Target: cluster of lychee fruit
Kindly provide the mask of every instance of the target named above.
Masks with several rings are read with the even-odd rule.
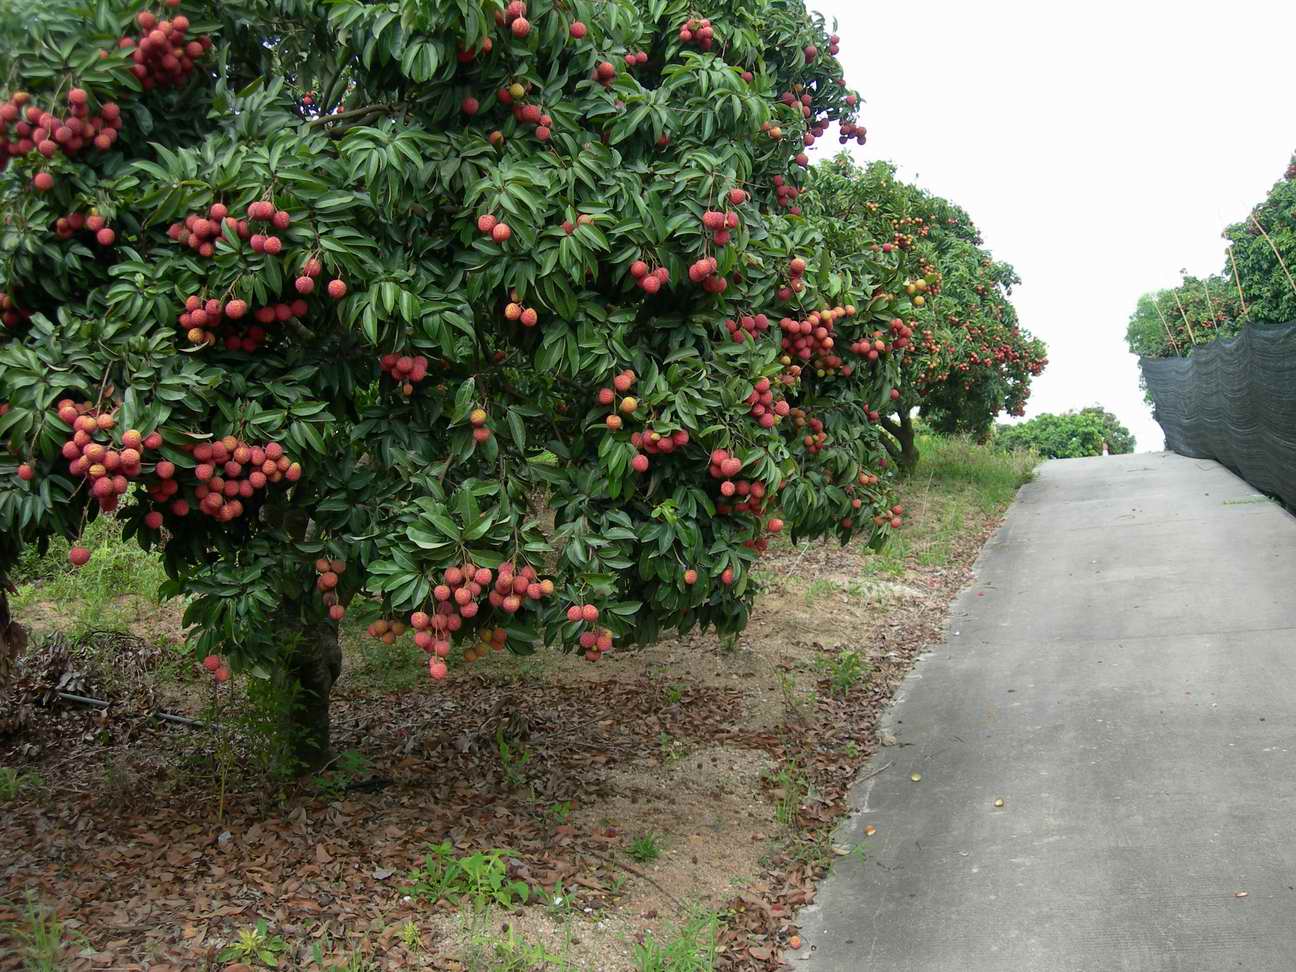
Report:
[[[34,104],[30,94],[24,91],[17,91],[8,100],[0,102],[0,170],[4,169],[10,157],[16,157],[33,153],[49,158],[60,152],[70,157],[90,146],[102,152],[113,146],[122,125],[121,108],[113,102],[104,103],[96,114],[90,114],[88,93],[79,86],[68,91],[66,115],[59,116]],[[54,176],[49,171],[39,171],[33,178],[32,186],[44,193],[54,186]]]
[[[538,141],[547,141],[551,138],[553,121],[550,115],[544,112],[540,105],[532,103],[522,103],[521,99],[527,95],[527,87],[518,81],[509,86],[500,89],[497,96],[500,103],[507,106],[511,105],[514,118],[519,124],[532,126]],[[490,140],[493,144],[501,144],[503,140],[503,132],[492,132]],[[469,111],[468,101],[473,99],[465,99],[464,109],[466,113],[473,114],[475,110]]]
[[[701,220],[704,230],[711,234],[710,239],[717,247],[722,247],[728,244],[732,237],[732,231],[737,229],[741,224],[741,219],[738,213],[732,209],[726,212],[715,210],[707,210],[702,215]],[[734,190],[735,193],[742,193],[745,199],[744,190]]]
[[[177,317],[178,326],[192,346],[213,345],[217,342],[217,330],[225,329],[225,347],[230,350],[252,352],[258,349],[267,337],[266,325],[302,317],[309,311],[306,301],[301,299],[264,306],[251,311],[255,324],[245,328],[238,323],[249,314],[250,308],[246,300],[236,299],[224,302],[216,298],[204,298],[196,294],[187,296],[184,309]]]
[[[599,405],[615,409],[605,419],[606,427],[612,431],[619,431],[623,425],[623,420],[617,412],[630,416],[638,409],[638,399],[626,395],[638,379],[633,370],[627,368],[613,377],[612,387],[601,388],[596,394],[596,399]],[[625,395],[618,404],[616,400],[617,394]]]
[[[131,50],[132,72],[146,91],[159,87],[175,87],[183,83],[194,69],[196,63],[212,46],[212,39],[207,34],[193,39],[188,39],[189,19],[181,14],[169,19],[160,19],[153,12],[144,10],[135,17],[140,31],[137,37],[123,36],[118,43],[119,48]],[[167,0],[167,7],[178,7],[178,0]]]
[[[752,392],[744,399],[749,408],[749,414],[761,428],[768,429],[773,428],[781,418],[789,413],[790,407],[786,399],[775,400],[771,380],[767,377],[762,377],[755,382]]]
[[[640,258],[631,263],[629,270],[631,276],[642,290],[649,295],[655,294],[660,291],[661,287],[668,283],[670,278],[669,270],[664,266],[650,268],[648,263]]]
[[[801,191],[798,187],[789,184],[782,175],[774,175],[773,180],[777,204],[783,208],[787,208],[792,215],[801,215],[801,208],[794,204]]]
[[[222,683],[228,681],[231,676],[231,670],[221,657],[213,654],[205,657],[202,663],[203,668],[211,674],[215,682]]]
[[[527,11],[527,6],[524,0],[512,0],[504,10],[496,10],[495,19],[498,26],[508,26],[514,38],[523,39],[530,34],[531,26],[525,15]]]
[[[474,440],[478,443],[484,443],[492,437],[493,433],[487,424],[489,417],[487,411],[478,407],[470,412],[468,418]]]
[[[736,343],[742,343],[747,340],[754,340],[769,329],[769,319],[764,313],[752,315],[743,315],[738,320],[730,319],[724,319],[724,325],[732,341]]]
[[[31,312],[18,306],[11,295],[0,290],[0,324],[7,329],[15,329],[31,317]]]
[[[807,269],[807,262],[802,257],[794,257],[789,262],[788,269],[789,275],[788,282],[777,290],[777,297],[779,301],[785,302],[792,299],[793,294],[800,293],[804,290],[804,275]]]
[[[127,430],[116,443],[112,434],[117,422],[110,409],[98,409],[87,403],[77,403],[69,399],[62,399],[56,405],[58,418],[73,430],[72,437],[64,443],[60,454],[68,461],[69,473],[88,482],[91,494],[105,513],[117,509],[120,497],[127,492],[130,480],[139,477],[142,471],[143,453],[146,449],[158,449],[163,441],[157,431],[145,436],[135,430]],[[35,474],[32,465],[24,464],[17,469],[20,479],[31,481]]]
[[[193,473],[199,484],[194,493],[202,512],[222,522],[229,522],[245,514],[244,502],[269,485],[284,481],[295,482],[301,478],[302,466],[290,458],[279,443],[273,442],[262,445],[252,445],[233,436],[227,436],[209,443],[201,443],[192,447],[192,454],[197,463]]]
[[[380,370],[401,386],[402,394],[406,397],[412,396],[416,385],[424,380],[427,376],[429,362],[427,358],[421,355],[413,356],[406,354],[387,353],[380,358]]]
[[[809,416],[803,411],[797,408],[794,423],[798,429],[809,429],[802,439],[802,443],[808,452],[813,455],[823,452],[827,439],[823,421],[818,418]]]
[[[339,601],[337,590],[341,577],[346,571],[346,562],[339,559],[330,559],[321,557],[315,561],[314,568],[317,576],[316,588],[321,594],[323,603],[328,609],[328,615],[333,622],[340,622],[345,616],[345,608]]]
[[[695,45],[704,51],[708,51],[712,48],[714,41],[714,30],[709,18],[691,18],[680,26],[678,37],[682,44]]]
[[[504,315],[507,320],[521,323],[525,327],[530,328],[535,327],[538,322],[538,312],[533,308],[523,306],[515,300],[510,302],[505,306]]]
[[[701,258],[690,265],[688,273],[690,281],[701,286],[707,292],[713,294],[723,293],[727,289],[728,283],[727,279],[718,273],[718,262],[715,256]]]
[[[180,223],[173,223],[168,229],[168,236],[182,245],[187,245],[202,257],[209,258],[215,256],[215,240],[222,235],[223,227],[227,226],[241,239],[250,239],[252,233],[248,220],[233,217],[224,203],[217,202],[210,207],[207,214],[191,213]],[[283,245],[276,237],[275,252]],[[261,241],[264,250],[264,236]]]
[[[93,234],[97,244],[103,247],[111,247],[116,239],[116,232],[107,225],[106,218],[93,209],[89,214],[71,213],[64,217],[58,218],[55,223],[55,233],[61,239],[69,239],[77,233],[83,230]]]
[[[429,661],[429,673],[435,679],[443,679],[448,672],[444,659],[450,654],[452,636],[462,628],[464,623],[478,616],[481,608],[480,600],[483,594],[491,607],[508,615],[516,614],[529,602],[537,603],[555,592],[552,580],[539,578],[534,568],[527,564],[516,572],[511,564],[501,565],[498,574],[485,567],[468,564],[447,568],[432,593],[434,606],[431,611],[415,611],[409,619],[418,646],[433,656]],[[502,650],[508,637],[503,628],[483,629],[482,637],[491,641],[496,650]],[[465,653],[466,660],[471,661],[480,655],[471,647]]]
[[[580,633],[577,641],[585,651],[586,661],[597,662],[613,645],[613,636],[611,630],[591,628]],[[592,625],[598,621],[600,614],[596,604],[571,604],[566,611],[566,619],[572,623]]]
[[[487,236],[497,243],[502,243],[511,238],[512,232],[508,224],[497,219],[493,214],[481,214],[477,220],[477,229],[482,235]]]
[[[633,432],[630,437],[631,444],[638,449],[642,449],[643,453],[636,453],[631,459],[631,468],[638,473],[645,473],[650,467],[650,456],[662,454],[670,454],[688,444],[690,440],[689,432],[682,429],[663,434],[655,430],[650,426],[645,426],[642,432]]]

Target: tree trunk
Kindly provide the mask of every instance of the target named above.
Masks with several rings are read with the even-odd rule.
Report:
[[[0,574],[0,695],[7,689],[19,656],[27,645],[27,634],[25,629],[12,619],[7,598],[8,593],[14,589],[4,576]]]
[[[883,444],[891,458],[896,464],[902,475],[908,476],[914,471],[920,458],[916,443],[916,431],[909,409],[902,409],[899,413],[898,420],[883,416],[879,424],[886,434],[882,439]]]
[[[299,628],[300,639],[287,660],[284,674],[296,683],[298,689],[291,713],[290,725],[293,755],[303,772],[311,772],[319,769],[333,757],[330,741],[329,701],[332,687],[340,676],[342,667],[342,654],[336,627],[326,622]]]

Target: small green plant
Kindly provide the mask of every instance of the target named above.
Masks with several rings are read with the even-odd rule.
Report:
[[[545,816],[552,825],[560,825],[566,821],[570,815],[573,808],[570,801],[564,801],[551,805],[545,812]]]
[[[807,607],[813,607],[821,599],[834,593],[838,590],[837,585],[826,579],[816,579],[807,586],[804,596]]]
[[[14,802],[24,793],[40,789],[44,785],[44,781],[39,775],[29,772],[23,772],[11,767],[0,767],[0,803]]]
[[[281,955],[289,949],[287,943],[280,935],[270,935],[267,922],[263,919],[259,919],[253,929],[243,929],[239,931],[237,940],[224,948],[219,955],[221,961],[230,962],[259,963],[265,967],[274,968],[279,967]]]
[[[656,836],[651,833],[647,833],[635,839],[629,847],[627,852],[631,858],[640,863],[650,863],[658,859],[661,853],[661,847]]]
[[[668,766],[672,766],[682,761],[687,755],[687,749],[683,743],[664,731],[659,734],[658,742],[661,761]]]
[[[517,903],[526,903],[530,895],[530,888],[525,882],[510,878],[504,856],[513,852],[505,849],[494,849],[457,858],[453,845],[447,841],[431,846],[421,868],[412,871],[409,878],[410,884],[402,893],[430,903],[443,899],[459,906],[466,900],[478,912],[492,905],[510,909]]]
[[[331,972],[374,972],[376,966],[359,951],[347,951],[344,956],[334,952],[325,952],[325,947],[321,943],[317,942],[312,945],[312,962]]]
[[[775,795],[775,819],[781,826],[796,830],[799,810],[809,791],[807,780],[795,762],[787,762],[775,772],[767,774]]]
[[[340,754],[331,769],[313,778],[310,785],[319,795],[331,800],[339,799],[357,779],[369,773],[372,764],[368,758],[356,750],[347,750]]]
[[[686,686],[678,683],[673,683],[665,687],[664,694],[667,704],[674,705],[682,701],[684,691]]]
[[[488,914],[473,914],[465,935],[466,942],[462,957],[467,972],[555,972],[571,972],[572,968],[566,957],[571,939],[570,924],[566,928],[562,954],[555,954],[543,945],[526,941],[517,930],[506,924],[500,933],[494,932]]]
[[[710,972],[714,969],[718,950],[719,915],[713,913],[703,913],[690,918],[684,925],[659,940],[650,931],[635,945],[633,954],[636,972]]]
[[[794,723],[800,726],[806,726],[810,720],[810,711],[815,701],[814,693],[801,693],[798,689],[794,672],[779,672],[778,677],[779,686],[784,706],[785,722],[790,724]]]
[[[514,746],[505,738],[503,726],[497,728],[495,737],[498,755],[506,780],[510,786],[521,786],[525,781],[524,771],[531,758],[531,752],[524,746]]]
[[[857,743],[853,740],[848,740],[845,746],[844,750],[847,757],[851,759],[856,759],[860,756],[861,751]]]
[[[826,672],[833,692],[843,697],[862,680],[868,670],[862,656],[858,651],[846,649],[840,651],[832,658],[819,658],[815,664],[821,671]]]
[[[421,933],[414,922],[408,920],[401,925],[398,936],[404,948],[412,952],[420,951],[423,945]]]
[[[65,967],[62,960],[65,947],[65,926],[54,910],[43,905],[33,892],[29,892],[17,920],[0,926],[0,932],[7,933],[17,946],[17,955],[22,959],[25,972],[58,972]]]

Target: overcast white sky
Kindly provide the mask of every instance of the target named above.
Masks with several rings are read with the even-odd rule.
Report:
[[[1283,0],[1234,0],[1226,4],[1181,0],[1091,0],[1078,4],[1030,0],[929,0],[921,5],[901,1],[809,0],[827,18],[837,17],[847,82],[862,93],[869,145],[853,149],[861,159],[887,158],[901,165],[901,175],[966,207],[996,256],[1014,265],[1025,283],[1014,294],[1024,326],[1048,343],[1050,365],[1034,385],[1028,415],[1102,403],[1135,432],[1140,450],[1161,449],[1162,437],[1139,391],[1137,363],[1124,346],[1125,325],[1140,293],[1178,283],[1180,267],[1201,275],[1223,268],[1226,253],[1220,235],[1226,224],[1241,219],[1281,176],[1296,142],[1296,117],[1290,106],[1296,27],[1296,4]],[[820,142],[824,152],[839,148],[832,136]]]

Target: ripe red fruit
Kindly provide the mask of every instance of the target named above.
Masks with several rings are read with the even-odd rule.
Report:
[[[82,567],[91,559],[91,552],[86,548],[82,546],[73,546],[69,553],[69,562],[76,567]]]
[[[570,28],[570,34],[573,39],[583,39],[587,33],[587,26],[582,22],[578,20],[571,23]]]
[[[504,242],[511,238],[511,229],[507,223],[499,222],[493,229],[491,234],[494,241],[500,243]]]
[[[747,198],[747,193],[743,190],[739,188],[730,189],[729,196],[730,203],[734,205],[739,205],[745,202]]]
[[[586,604],[581,607],[581,616],[584,621],[588,623],[592,623],[598,620],[599,614],[598,608],[592,604]]]
[[[606,83],[612,80],[616,73],[616,68],[611,62],[603,61],[596,66],[596,75],[599,81]]]
[[[478,217],[477,224],[478,231],[484,234],[490,234],[499,221],[495,216],[488,214],[484,214]]]
[[[532,308],[527,308],[520,314],[520,320],[523,325],[527,327],[534,327],[538,321],[538,316],[536,311]]]
[[[150,529],[157,530],[163,525],[163,518],[161,513],[156,511],[152,511],[145,515],[145,525]]]
[[[631,466],[636,473],[645,473],[649,468],[650,463],[647,456],[643,454],[636,454],[631,462]]]
[[[462,111],[466,114],[470,116],[477,114],[480,104],[478,100],[472,96],[468,96],[463,99],[461,105]]]
[[[722,573],[720,578],[722,583],[727,586],[733,584],[734,577],[732,569],[726,568]]]
[[[273,255],[278,254],[282,248],[282,241],[276,236],[268,236],[264,239],[263,246],[264,252]]]
[[[202,662],[203,667],[210,672],[215,672],[221,667],[222,663],[220,657],[216,655],[207,655]]]
[[[19,466],[17,470],[17,474],[19,479],[26,482],[32,481],[35,477],[34,469],[28,464],[24,463]]]
[[[329,282],[327,286],[328,295],[335,300],[340,300],[347,295],[347,285],[342,279],[334,279]]]
[[[304,275],[297,278],[294,282],[294,286],[297,292],[304,295],[309,294],[314,290],[315,282],[313,278]]]
[[[767,526],[768,531],[772,533],[779,533],[783,528],[784,524],[782,520],[777,518],[773,518],[768,521]]]
[[[215,681],[219,683],[224,683],[228,681],[231,676],[231,670],[226,666],[222,664],[213,674]]]
[[[54,178],[51,173],[43,171],[36,174],[33,180],[33,185],[38,191],[45,192],[52,188],[54,184]]]
[[[525,17],[520,16],[513,20],[511,27],[512,34],[517,38],[524,38],[530,33],[530,24]]]
[[[329,608],[329,616],[332,621],[339,622],[345,617],[345,610],[342,605],[334,605]]]

